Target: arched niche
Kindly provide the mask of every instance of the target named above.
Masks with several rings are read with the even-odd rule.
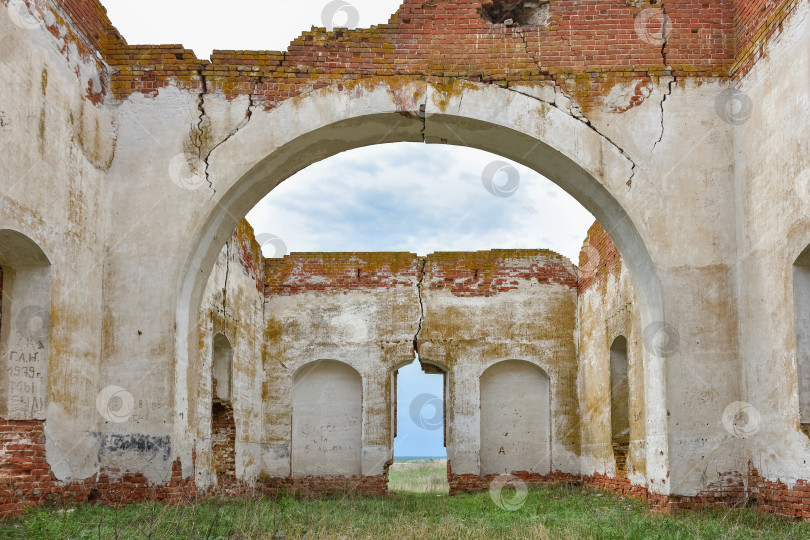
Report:
[[[497,474],[508,474],[519,471],[537,474],[548,474],[551,468],[550,435],[551,418],[549,377],[542,369],[529,362],[518,360],[507,360],[495,364],[484,371],[480,378],[480,471],[482,475]]]
[[[0,372],[0,417],[13,420],[44,419],[47,402],[47,376],[49,360],[49,343],[51,319],[50,297],[51,293],[51,263],[45,253],[32,239],[14,230],[0,229],[0,333],[0,358],[4,359],[3,368]]]
[[[307,476],[360,476],[362,469],[362,380],[360,374],[348,364],[333,360],[320,360],[302,366],[293,376],[292,407],[292,475],[300,477]]]

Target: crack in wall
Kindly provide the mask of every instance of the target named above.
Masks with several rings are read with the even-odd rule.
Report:
[[[660,103],[661,117],[661,132],[658,140],[654,142],[651,152],[651,154],[654,153],[656,147],[662,140],[665,132],[664,119],[664,104],[668,97],[672,95],[673,85],[678,79],[670,72],[672,78],[669,82],[667,91],[664,95]],[[668,43],[667,26],[669,19],[664,4],[661,8],[662,14],[662,25],[661,34],[663,42],[661,48],[661,55],[663,64],[665,68],[668,67],[666,52],[666,48]]]
[[[197,156],[199,160],[203,165],[203,174],[206,181],[215,195],[216,193],[211,180],[209,170],[210,165],[209,160],[215,150],[224,144],[233,137],[248,124],[252,117],[255,106],[254,95],[257,95],[259,85],[262,81],[261,76],[254,84],[253,92],[248,94],[248,104],[245,113],[244,119],[226,136],[219,142],[211,147],[203,158],[203,149],[205,138],[204,134],[205,130],[204,126],[205,122],[208,117],[205,107],[205,96],[208,92],[206,77],[201,69],[198,73],[202,82],[202,90],[198,98],[198,109],[200,116],[195,130],[199,139],[195,145],[197,149]]]
[[[416,287],[417,289],[420,308],[420,314],[417,331],[413,340],[413,345],[415,356],[418,360],[419,348],[419,337],[422,330],[425,313],[425,308],[423,296],[423,286],[425,274],[425,270],[427,259],[425,258],[419,258],[417,272],[417,283]]]
[[[664,118],[664,104],[668,97],[672,95],[673,85],[677,82],[677,78],[673,75],[668,83],[668,87],[667,91],[664,95],[660,103],[661,119],[660,123],[661,127],[660,137],[654,142],[651,152],[652,155],[656,148],[658,143],[662,141],[665,131]]]
[[[203,163],[204,167],[203,174],[210,187],[214,192],[212,183],[209,181],[207,156],[203,159],[204,131],[204,124],[207,117],[205,109],[205,95],[207,92],[207,82],[203,70],[199,70],[198,73],[201,79],[202,85],[202,89],[198,97],[198,106],[199,118],[195,128],[196,144],[194,144],[197,150],[197,157],[199,161]]]
[[[574,114],[570,111],[556,104],[556,102],[550,102],[539,97],[511,88],[507,85],[506,89],[548,105],[581,122],[598,135],[606,140],[620,152],[631,164],[631,174],[626,184],[630,187],[636,172],[637,165],[635,162],[625,150],[609,137],[600,131],[592,124],[588,118],[581,114]],[[574,104],[573,100],[569,97],[557,82],[555,77],[554,91],[556,96],[557,91]]]

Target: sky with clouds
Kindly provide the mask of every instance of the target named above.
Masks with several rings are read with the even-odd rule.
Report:
[[[555,250],[577,263],[579,250],[594,218],[564,191],[534,171],[479,150],[417,143],[403,143],[374,146],[346,152],[315,164],[283,182],[247,215],[257,234],[274,235],[284,242],[266,242],[265,256],[281,255],[279,246],[290,252],[315,251],[407,251],[423,255],[437,251],[466,251],[499,248],[543,248]],[[400,0],[297,0],[293,2],[272,0],[161,0],[102,0],[112,21],[130,44],[181,43],[206,59],[213,49],[286,50],[290,41],[312,26],[366,26],[385,23],[400,4]],[[395,446],[397,456],[442,456],[441,430],[417,426],[434,416],[429,401],[415,420],[408,405],[424,394],[441,396],[441,377],[423,375],[416,364],[400,370],[399,433]]]

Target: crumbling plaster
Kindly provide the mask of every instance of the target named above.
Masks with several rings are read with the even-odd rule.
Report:
[[[769,481],[807,479],[808,438],[798,430],[791,264],[810,241],[807,219],[808,122],[808,1],[798,1],[782,32],[763,46],[767,52],[738,84],[723,78],[656,78],[640,91],[650,97],[626,109],[640,82],[616,84],[607,105],[582,109],[573,95],[554,82],[510,86],[410,76],[379,77],[320,88],[267,108],[253,106],[248,96],[230,100],[218,92],[201,94],[170,84],[149,95],[135,92],[120,99],[105,93],[110,70],[86,47],[79,46],[67,22],[48,14],[49,1],[36,0],[43,23],[26,29],[0,13],[0,36],[4,76],[0,83],[3,155],[2,178],[0,228],[18,231],[32,239],[52,261],[46,428],[49,464],[60,481],[89,478],[103,468],[127,467],[154,482],[169,480],[176,457],[190,477],[194,448],[206,438],[193,422],[203,419],[196,368],[203,369],[207,327],[198,328],[209,275],[240,218],[279,183],[304,167],[347,149],[401,140],[461,145],[488,150],[532,168],[558,183],[598,218],[620,250],[638,302],[632,332],[660,322],[677,329],[678,347],[664,358],[643,347],[635,353],[643,371],[645,460],[647,486],[657,494],[695,495],[728,471],[746,471],[749,459]],[[272,434],[259,431],[254,417],[237,458],[239,473],[250,477],[272,462]],[[95,398],[111,384],[129,389],[138,407],[126,423],[111,422],[100,415]],[[723,411],[738,401],[750,402],[763,418],[755,434],[730,434],[723,424]],[[717,110],[729,90],[737,87],[751,102],[750,117],[738,121]],[[363,473],[377,471],[387,427],[369,433]],[[587,457],[584,470],[611,470],[599,449]],[[259,375],[244,371],[245,384],[254,388]],[[567,457],[565,468],[576,469],[575,450]],[[145,454],[129,442],[146,439]]]

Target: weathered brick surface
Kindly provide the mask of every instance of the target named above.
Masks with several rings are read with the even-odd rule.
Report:
[[[598,286],[604,292],[609,275],[618,276],[622,268],[622,261],[618,249],[602,226],[597,221],[589,229],[580,254],[579,266],[580,270],[580,278],[578,284],[579,295],[590,289]]]
[[[648,2],[641,0],[562,0],[549,3],[547,26],[523,26],[492,23],[480,15],[483,7],[493,2],[480,0],[423,2],[406,0],[388,24],[353,31],[338,29],[331,33],[320,27],[304,33],[292,42],[286,51],[215,51],[210,61],[200,59],[181,45],[128,45],[114,27],[99,0],[56,0],[82,41],[102,53],[106,62],[115,69],[112,85],[115,94],[122,97],[134,92],[151,93],[170,84],[198,92],[221,92],[230,97],[249,94],[268,107],[316,88],[367,78],[399,76],[452,77],[503,84],[555,82],[577,97],[584,110],[592,106],[617,83],[634,80],[642,86],[663,75],[717,77],[744,75],[761,55],[761,49],[793,9],[798,0],[726,0],[709,4],[696,0],[673,2]],[[660,42],[663,18],[667,21],[666,43]],[[640,91],[631,107],[645,99]]]
[[[180,460],[172,463],[172,475],[169,481],[161,485],[150,484],[145,476],[122,471],[102,470],[97,476],[81,481],[70,483],[59,482],[54,476],[46,459],[44,421],[14,421],[0,420],[0,514],[1,518],[19,514],[27,507],[40,505],[47,501],[97,502],[111,504],[127,504],[140,501],[153,500],[174,504],[192,500],[198,495],[193,478],[183,478]]]
[[[216,402],[212,406],[212,451],[215,468],[219,476],[231,477],[235,477],[235,446],[236,432],[232,404]]]
[[[419,271],[419,259],[415,254],[376,252],[374,253],[296,253],[280,258],[265,260],[265,295],[293,295],[313,291],[340,293],[355,290],[403,287],[416,287]]]
[[[485,297],[517,289],[522,281],[559,284],[575,289],[577,285],[577,275],[567,258],[548,250],[493,250],[466,253],[460,252],[433,253],[427,257],[424,269],[427,288],[431,290],[449,289],[454,296],[466,297],[481,296]]]
[[[736,0],[734,4],[734,15],[735,63],[732,69],[732,74],[736,77],[744,76],[764,53],[763,49],[771,37],[781,32],[783,23],[799,3],[798,0]]]
[[[661,495],[651,494],[645,486],[632,484],[628,478],[611,477],[600,474],[585,476],[556,473],[541,475],[519,472],[511,473],[529,486],[548,485],[581,485],[612,492],[646,501],[653,511],[672,514],[684,510],[697,510],[709,508],[725,508],[745,506],[752,506],[762,511],[791,519],[810,519],[810,483],[800,479],[792,488],[780,481],[773,482],[762,479],[755,468],[751,468],[747,476],[737,473],[724,474],[721,481],[695,496]],[[448,478],[451,494],[487,491],[498,475],[454,475],[448,462]]]

